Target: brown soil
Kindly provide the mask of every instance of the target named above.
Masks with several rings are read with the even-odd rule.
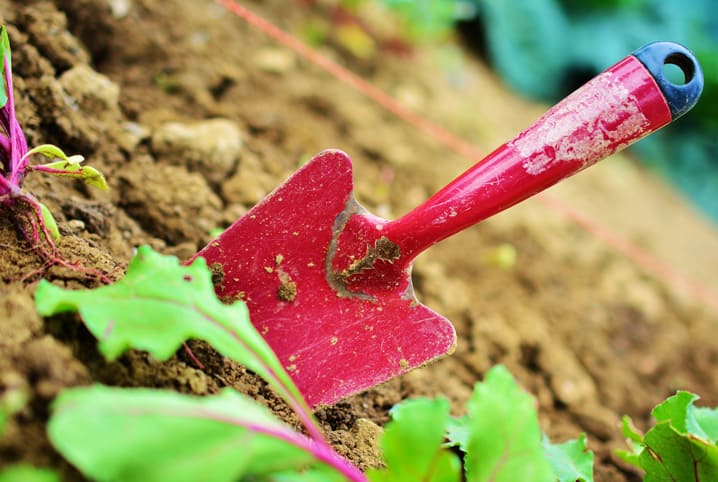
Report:
[[[25,1],[0,0],[0,15],[12,38],[18,115],[31,145],[54,142],[70,153],[81,153],[106,174],[112,190],[105,194],[70,181],[33,175],[25,185],[54,211],[64,236],[60,246],[65,256],[119,279],[136,246],[145,244],[185,260],[208,241],[210,229],[230,224],[313,154],[330,147],[341,148],[354,158],[357,197],[372,211],[390,218],[408,211],[470,164],[307,62],[299,59],[210,0],[130,0],[119,2],[84,0]],[[679,388],[699,392],[706,404],[718,405],[718,317],[539,202],[530,201],[444,242],[419,258],[413,273],[419,299],[454,322],[460,337],[452,356],[316,413],[339,451],[364,468],[377,465],[376,438],[391,406],[408,396],[447,396],[459,415],[474,385],[493,364],[504,363],[538,400],[543,429],[559,441],[585,431],[596,456],[596,481],[634,481],[640,478],[610,453],[623,444],[616,423],[627,413],[645,428],[651,407]],[[0,213],[0,386],[5,394],[27,395],[27,406],[11,418],[0,444],[0,466],[20,461],[59,468],[68,481],[83,478],[54,452],[44,433],[49,403],[63,388],[97,382],[125,386],[167,387],[186,393],[209,394],[229,385],[255,397],[292,421],[292,417],[261,382],[199,341],[190,345],[205,368],[199,371],[183,352],[164,364],[132,350],[114,363],[103,360],[92,337],[74,315],[40,319],[31,300],[35,284],[21,281],[44,264],[21,240],[11,217]],[[427,47],[410,58],[381,54],[371,61],[357,60],[331,43],[322,49],[408,104],[488,151],[527,125],[545,108],[512,96],[482,64],[453,46]],[[607,162],[555,191],[558,198],[581,209],[714,288],[718,266],[718,236],[670,191],[623,158]],[[310,17],[319,22],[323,13],[287,7],[285,1],[246,2],[283,28],[299,34]],[[60,285],[76,288],[97,285],[97,281],[65,268],[52,267],[44,276]],[[506,267],[495,261],[497,250],[509,243],[519,253],[516,264]]]

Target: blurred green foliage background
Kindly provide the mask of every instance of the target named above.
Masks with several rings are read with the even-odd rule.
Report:
[[[644,164],[667,178],[714,220],[718,220],[718,1],[714,0],[379,0],[406,20],[411,36],[429,38],[440,35],[459,25],[467,38],[468,43],[481,46],[492,65],[508,84],[523,95],[550,102],[557,101],[587,80],[644,44],[661,40],[678,42],[692,50],[701,62],[705,79],[703,96],[696,108],[672,126],[638,143],[635,148]]]

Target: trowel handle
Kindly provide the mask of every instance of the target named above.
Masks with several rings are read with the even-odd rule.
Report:
[[[384,226],[385,235],[400,246],[403,260],[408,261],[433,244],[517,203],[543,190],[652,133],[685,113],[695,105],[702,91],[703,77],[700,66],[692,53],[680,45],[659,41],[643,47],[594,78],[553,107],[527,129],[479,162],[424,203],[403,217]],[[686,81],[678,86],[663,75],[666,63],[676,65],[682,70]]]

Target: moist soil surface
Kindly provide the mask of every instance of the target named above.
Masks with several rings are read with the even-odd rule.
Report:
[[[31,146],[50,142],[70,153],[81,153],[107,176],[111,189],[104,193],[71,180],[31,175],[24,186],[55,212],[63,238],[59,245],[63,257],[118,280],[137,246],[145,244],[185,261],[210,240],[210,230],[230,225],[311,156],[326,148],[341,148],[354,159],[356,198],[374,213],[393,219],[420,203],[472,163],[393,115],[209,0],[90,0],[0,1],[0,16],[11,37],[17,112]],[[416,260],[413,277],[418,299],[454,322],[459,340],[455,354],[316,412],[336,449],[364,469],[378,465],[376,441],[393,405],[410,396],[445,396],[456,414],[461,414],[474,386],[494,364],[505,364],[537,401],[543,430],[558,442],[585,432],[596,455],[596,481],[638,481],[641,476],[611,454],[624,443],[617,427],[621,416],[628,413],[641,429],[649,425],[651,408],[679,388],[699,393],[706,405],[718,406],[718,316],[677,285],[651,274],[540,199],[529,201],[439,244]],[[165,388],[205,396],[229,385],[260,400],[292,423],[297,423],[262,381],[198,341],[190,345],[204,367],[200,370],[183,351],[165,363],[131,350],[114,363],[103,360],[95,341],[75,314],[43,319],[34,311],[33,292],[39,277],[77,290],[102,284],[87,272],[45,265],[46,259],[22,239],[13,212],[0,212],[0,388],[4,394],[25,393],[29,403],[10,418],[0,444],[0,467],[20,461],[59,469],[66,480],[85,480],[53,450],[45,434],[50,402],[64,388],[94,383]],[[369,59],[356,58],[331,34],[320,50],[382,88],[409,107],[462,136],[487,153],[525,127],[546,108],[511,95],[484,64],[453,43],[421,47],[410,53],[385,48]],[[638,168],[634,160],[624,156],[606,161],[553,191],[556,200],[578,210],[713,289],[718,242],[714,230],[669,189]],[[297,34],[327,18],[327,11],[271,0],[246,4],[282,28]]]

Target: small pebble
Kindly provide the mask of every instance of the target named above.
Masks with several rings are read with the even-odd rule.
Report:
[[[295,67],[296,59],[293,53],[285,49],[271,48],[266,48],[258,51],[255,55],[253,60],[257,67],[266,72],[279,75],[287,73]]]
[[[121,19],[127,16],[132,7],[132,3],[131,0],[108,0],[108,1],[113,17],[117,19]]]
[[[84,231],[86,226],[84,221],[77,219],[73,219],[68,221],[68,225],[70,229],[74,232]]]
[[[158,127],[152,134],[152,148],[155,154],[174,163],[189,162],[193,170],[201,172],[209,181],[217,183],[223,181],[234,168],[240,156],[243,146],[242,133],[236,123],[230,120],[221,118],[216,118],[188,123],[176,122],[168,122]]]

